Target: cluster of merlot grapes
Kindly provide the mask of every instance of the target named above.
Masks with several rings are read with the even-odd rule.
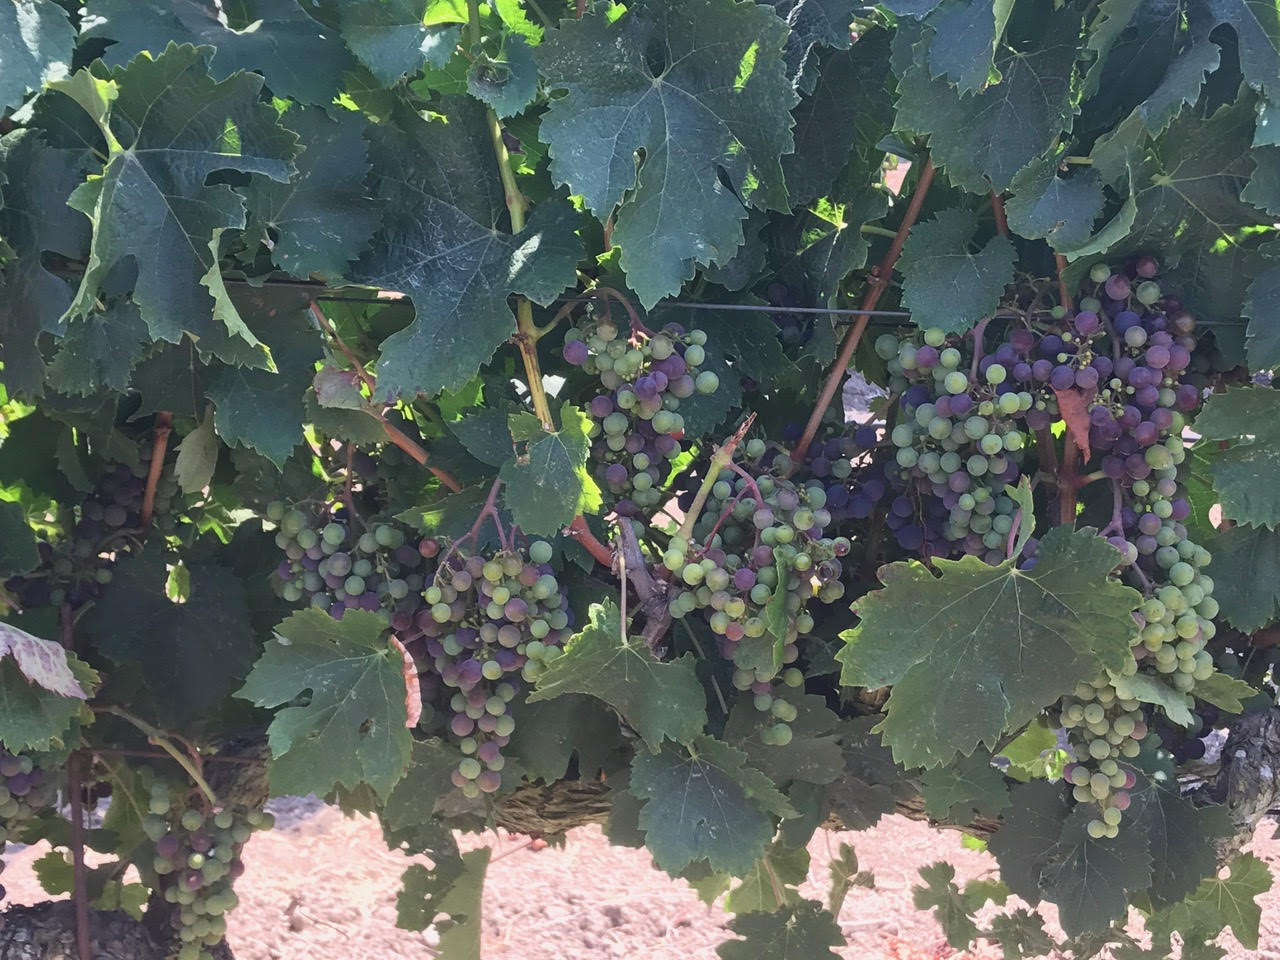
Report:
[[[1190,691],[1214,672],[1213,657],[1205,648],[1215,634],[1213,581],[1203,570],[1211,561],[1210,551],[1190,540],[1184,522],[1191,506],[1178,482],[1178,466],[1184,462],[1184,417],[1200,400],[1195,386],[1184,381],[1195,349],[1194,320],[1175,297],[1166,296],[1155,279],[1159,264],[1145,256],[1121,272],[1099,262],[1090,270],[1094,293],[1082,299],[1072,325],[1091,353],[1103,323],[1111,327],[1108,377],[1098,384],[1089,404],[1091,446],[1102,454],[1101,469],[1113,484],[1116,508],[1111,524],[1103,531],[1121,554],[1121,577],[1144,593],[1144,601],[1135,613],[1134,659],[1125,672],[1150,674],[1184,696],[1188,707],[1196,706]],[[1097,801],[1102,815],[1088,824],[1090,836],[1115,836],[1128,800],[1123,789],[1111,794],[1101,783],[1117,756],[1134,757],[1148,725],[1134,703],[1116,700],[1113,686],[1104,678],[1093,684],[1107,712],[1100,722],[1072,703],[1060,711],[1079,761],[1069,773],[1077,799]],[[1152,718],[1159,725],[1169,726],[1167,718]]]
[[[1028,330],[1016,330],[995,350],[972,361],[963,340],[934,327],[908,339],[886,334],[876,339],[875,350],[887,363],[891,389],[899,398],[896,421],[887,432],[893,459],[881,458],[880,469],[859,477],[835,498],[855,517],[867,516],[877,503],[888,500],[884,523],[903,550],[938,556],[972,554],[993,563],[1003,560],[1013,538],[1016,506],[1004,489],[1018,480],[1033,414],[1043,409],[1044,401],[1037,398],[1028,358],[1035,338]],[[859,451],[878,443],[874,429],[863,425],[848,438]],[[852,472],[831,464],[834,479]]]
[[[42,769],[37,767],[32,757],[25,754],[14,754],[0,747],[0,853],[4,852],[8,839],[19,831],[24,823],[54,804],[56,797],[56,782]],[[0,883],[0,902],[4,899],[5,889]],[[0,873],[4,872],[4,861],[0,859]]]
[[[714,394],[720,381],[714,371],[698,371],[705,360],[706,333],[697,329],[686,333],[679,324],[670,324],[651,337],[639,332],[626,339],[611,320],[602,319],[582,327],[571,328],[566,335],[563,354],[566,361],[599,378],[602,391],[587,404],[591,419],[591,457],[597,462],[596,477],[616,500],[614,507],[620,516],[630,517],[657,506],[662,496],[661,485],[668,471],[667,464],[680,454],[684,425],[679,402],[697,394]]]
[[[172,917],[181,943],[176,960],[213,960],[211,950],[224,940],[226,929],[225,915],[239,903],[232,884],[244,871],[241,853],[252,832],[270,829],[275,823],[271,814],[261,810],[230,806],[211,813],[199,804],[174,805],[169,786],[148,770],[144,775],[150,790],[148,812],[143,818],[142,828],[154,847],[151,864],[141,864],[157,876],[156,888],[168,903],[178,906]]]
[[[813,630],[814,620],[806,607],[815,595],[823,603],[835,602],[844,594],[840,557],[848,555],[851,542],[823,534],[832,519],[826,508],[826,487],[818,480],[799,487],[787,479],[759,470],[758,466],[710,479],[709,493],[689,539],[679,535],[671,539],[661,560],[672,582],[668,609],[676,619],[702,611],[718,639],[721,656],[738,664],[732,681],[737,689],[752,693],[755,707],[774,718],[761,734],[766,743],[783,746],[793,738],[789,724],[798,713],[781,691],[802,686],[804,676],[796,666],[801,638]],[[771,666],[760,666],[759,645],[747,645],[761,637],[772,647],[769,609],[777,602],[785,624],[781,674]],[[747,443],[746,458],[756,462],[765,454],[765,442],[755,438]]]
[[[113,579],[112,566],[119,552],[133,547],[140,532],[145,483],[153,453],[151,444],[142,444],[137,464],[111,463],[103,467],[94,486],[76,510],[74,525],[66,537],[37,543],[41,562],[35,571],[7,580],[5,587],[23,609],[67,604],[76,609],[98,598],[102,587]],[[152,522],[160,532],[171,532],[175,519],[172,511],[180,492],[172,471],[174,456],[165,463],[156,487]]]
[[[1064,777],[1072,786],[1074,799],[1081,803],[1096,803],[1099,808],[1099,817],[1089,822],[1087,829],[1093,838],[1116,837],[1123,813],[1131,803],[1130,791],[1136,780],[1133,771],[1120,765],[1120,760],[1136,758],[1141,750],[1139,741],[1146,737],[1148,729],[1139,701],[1119,697],[1109,677],[1103,674],[1091,683],[1080,683],[1073,695],[1060,701],[1054,713],[1058,724],[1066,730],[1077,759],[1064,768]]]
[[[415,617],[422,639],[426,668],[421,674],[424,701],[444,702],[448,708],[448,730],[464,755],[452,775],[453,782],[467,798],[497,791],[501,785],[502,753],[516,725],[509,708],[524,682],[533,682],[560,653],[570,622],[568,600],[551,567],[552,548],[546,541],[533,541],[526,552],[511,549],[488,557],[451,552],[443,561],[423,593],[424,606]]]
[[[360,532],[331,512],[311,513],[275,502],[268,505],[265,516],[277,525],[276,542],[285,555],[275,571],[275,581],[282,598],[293,603],[304,599],[339,620],[350,608],[382,613],[398,631],[408,630],[421,603],[421,594],[431,572],[425,563],[439,551],[437,540],[418,537],[400,524],[378,523]]]

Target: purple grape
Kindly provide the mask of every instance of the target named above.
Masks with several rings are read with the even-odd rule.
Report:
[[[613,486],[620,487],[627,483],[628,477],[628,472],[625,466],[619,463],[612,463],[606,469],[604,474],[606,482]]]
[[[1152,368],[1158,370],[1162,369],[1168,365],[1170,358],[1170,351],[1169,347],[1158,344],[1149,347],[1146,351],[1145,356],[1146,363]]]
[[[1036,381],[1043,382],[1048,382],[1053,372],[1054,368],[1053,362],[1047,359],[1038,359],[1032,365],[1032,376]]]
[[[1081,334],[1087,336],[1092,334],[1099,330],[1101,326],[1101,322],[1097,314],[1090,311],[1082,311],[1075,316],[1074,323],[1076,330]]]
[[[1122,274],[1114,274],[1104,283],[1104,289],[1108,297],[1117,301],[1121,301],[1125,300],[1130,296],[1131,286],[1129,279]]]
[[[1093,366],[1086,366],[1078,370],[1075,375],[1075,384],[1082,389],[1091,391],[1095,389],[1099,381],[1099,373]]]
[[[607,396],[601,395],[592,399],[589,404],[589,411],[592,416],[598,419],[602,419],[612,413],[614,408],[614,402]]]
[[[589,358],[589,350],[586,343],[580,340],[572,340],[565,343],[563,351],[564,359],[573,366],[580,366]]]
[[[1063,391],[1071,388],[1075,383],[1075,373],[1070,366],[1060,365],[1055,367],[1050,378],[1050,384],[1056,390]]]
[[[166,859],[174,859],[178,854],[180,847],[178,839],[171,834],[166,834],[156,841],[155,848],[157,855]]]
[[[456,714],[450,722],[450,728],[454,735],[461,737],[469,736],[475,728],[475,721],[464,714]]]

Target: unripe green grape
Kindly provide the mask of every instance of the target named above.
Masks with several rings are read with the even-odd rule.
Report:
[[[1089,821],[1086,828],[1089,837],[1093,839],[1101,839],[1106,836],[1107,830],[1106,824],[1101,820],[1095,819]]]
[[[958,371],[954,371],[946,375],[943,385],[948,394],[956,395],[967,392],[969,384],[968,378],[965,374]]]
[[[1111,276],[1111,271],[1108,265],[1099,261],[1091,266],[1089,276],[1092,281],[1099,284],[1103,283]]]

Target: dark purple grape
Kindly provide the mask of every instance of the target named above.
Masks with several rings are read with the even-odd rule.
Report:
[[[589,349],[586,343],[580,340],[572,340],[567,342],[564,347],[563,354],[566,361],[574,366],[580,366],[589,358]]]

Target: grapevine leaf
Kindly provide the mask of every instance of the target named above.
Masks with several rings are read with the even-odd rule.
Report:
[[[48,367],[47,376],[64,393],[87,396],[104,387],[117,392],[126,392],[130,384],[130,375],[145,353],[149,338],[147,329],[135,304],[128,300],[118,300],[104,312],[95,312],[88,317],[69,321],[56,353]]]
[[[1254,149],[1255,167],[1248,184],[1240,195],[1242,199],[1271,214],[1280,214],[1280,147],[1263,147]]]
[[[811,94],[822,69],[817,63],[819,49],[824,47],[847,51],[851,44],[851,24],[858,6],[854,0],[767,0],[778,16],[786,22],[789,29],[784,52],[787,72],[796,88]],[[849,93],[855,93],[857,88],[851,88]]]
[[[509,423],[514,407],[508,403],[499,403],[473,410],[461,419],[447,424],[448,428],[471,455],[482,462],[494,467],[501,467],[514,456],[512,435]]]
[[[742,243],[746,205],[786,210],[788,199],[779,157],[792,151],[789,111],[797,100],[781,57],[788,30],[769,7],[718,0],[662,0],[633,7],[615,18],[600,9],[547,33],[536,57],[547,86],[565,94],[552,100],[538,136],[549,145],[553,180],[570,186],[603,221],[619,203],[612,242],[621,246],[621,266],[640,301],[648,308],[693,276],[695,263],[726,263]]]
[[[817,63],[820,73],[813,89],[793,110],[795,150],[781,159],[791,200],[795,207],[825,194],[844,165],[863,161],[863,157],[874,155],[877,164],[884,151],[876,152],[874,147],[892,127],[892,99],[886,88],[888,76],[888,31],[876,30],[858,38],[852,49],[825,52]]]
[[[305,314],[297,313],[287,317],[278,317],[264,338],[277,362],[278,373],[223,365],[212,378],[207,389],[207,396],[215,405],[215,426],[219,435],[229,444],[249,447],[271,460],[280,470],[295,446],[303,440],[304,396],[311,381],[314,365],[323,353],[323,344],[307,322]]]
[[[0,77],[0,109],[7,110],[18,107],[27,91],[40,91],[47,83],[62,79],[68,71],[75,42],[75,30],[68,21],[66,12],[51,0],[14,0],[0,6],[0,62],[4,65]]]
[[[1280,391],[1235,386],[1210,398],[1196,421],[1197,429],[1205,440],[1230,441],[1229,447],[1215,454],[1208,468],[1225,516],[1241,523],[1272,528],[1280,523],[1280,487],[1276,482],[1280,470]]]
[[[617,719],[600,700],[585,695],[566,694],[549,701],[512,703],[516,727],[504,752],[505,756],[518,760],[528,779],[540,779],[549,784],[565,779],[572,757],[578,755],[578,777],[591,778],[601,770],[608,754],[621,743]]]
[[[424,64],[442,68],[454,53],[460,32],[453,20],[466,20],[465,9],[451,16],[444,12],[454,5],[431,0],[349,0],[343,5],[341,25],[342,36],[353,53],[383,86],[391,87],[405,74],[415,72]]]
[[[925,17],[938,6],[941,0],[886,0],[883,6],[896,15],[918,19]]]
[[[1249,365],[1254,370],[1270,369],[1280,365],[1280,323],[1274,319],[1280,309],[1280,244],[1270,243],[1259,249],[1265,256],[1262,268],[1258,271],[1249,287],[1241,312],[1242,316],[1249,319],[1246,347]]]
[[[921,327],[940,327],[948,332],[962,332],[996,309],[1006,284],[1012,280],[1015,257],[1013,245],[1006,237],[994,236],[976,253],[971,252],[977,221],[976,214],[961,208],[942,210],[930,221],[917,225],[911,232],[903,248],[899,267],[904,276],[902,298],[904,308],[911,311],[913,322]]]
[[[965,94],[977,93],[986,85],[992,66],[992,60],[1013,8],[1013,0],[945,0],[929,20],[936,32],[929,51],[929,61],[933,78],[945,76]]]
[[[772,913],[754,912],[735,916],[729,923],[729,928],[744,939],[725,941],[716,949],[721,960],[838,960],[838,955],[830,948],[845,945],[846,941],[834,917],[816,901],[804,900],[797,904]]]
[[[1272,887],[1272,877],[1266,863],[1250,852],[1236,857],[1228,866],[1228,876],[1224,879],[1214,875],[1204,878],[1197,889],[1187,899],[1190,903],[1204,902],[1214,907],[1239,941],[1248,949],[1256,949],[1258,945],[1258,929],[1262,912],[1255,899]]]
[[[1152,878],[1150,893],[1157,904],[1170,904],[1181,900],[1194,891],[1203,879],[1215,873],[1217,868],[1215,841],[1233,835],[1233,826],[1224,806],[1198,807],[1178,793],[1176,782],[1170,788],[1147,780],[1137,791],[1131,791],[1132,804],[1125,821],[1125,829],[1147,832],[1152,863]]]
[[[413,742],[410,762],[404,776],[395,784],[382,807],[380,817],[385,830],[394,835],[402,835],[431,823],[437,802],[453,789],[449,776],[463,755],[455,748],[435,738]]]
[[[832,915],[838,917],[842,906],[850,890],[855,886],[866,888],[874,888],[875,884],[874,876],[868,871],[860,871],[856,853],[850,844],[841,842],[838,855],[832,858],[829,869],[831,883],[828,904],[828,908]]]
[[[1280,531],[1240,524],[1218,531],[1212,546],[1214,561],[1214,598],[1220,606],[1220,616],[1242,633],[1252,633],[1280,617]]]
[[[93,19],[83,31],[85,37],[100,37],[114,41],[101,56],[110,67],[126,63],[145,50],[157,56],[171,43],[213,46],[209,72],[219,81],[239,71],[260,71],[274,94],[282,98],[291,97],[307,103],[328,104],[338,92],[342,75],[354,63],[334,33],[309,16],[297,0],[240,0],[234,5],[237,22],[233,24],[225,10],[230,6],[209,0],[89,0],[86,6]]]
[[[131,386],[141,394],[142,403],[135,416],[141,417],[160,410],[170,411],[173,415],[198,419],[202,417],[205,409],[205,394],[215,368],[208,367],[201,362],[195,343],[188,338],[175,345],[162,345],[136,366]]]
[[[1215,672],[1203,681],[1197,681],[1194,693],[1200,699],[1210,703],[1229,713],[1241,714],[1244,709],[1243,701],[1257,694],[1256,690],[1246,682],[1221,672]]]
[[[992,918],[990,929],[983,934],[984,938],[1001,944],[1004,960],[1023,960],[1023,958],[1049,955],[1056,945],[1045,931],[1043,917],[1024,908],[1019,908],[1007,914],[999,914]]]
[[[170,558],[161,549],[151,549],[117,564],[112,582],[106,585],[88,618],[97,649],[118,665],[136,665],[153,696],[157,710],[164,720],[189,721],[213,710],[243,680],[253,662],[257,644],[249,621],[244,587],[240,580],[225,568],[210,564],[186,564],[190,573],[190,593],[181,604],[171,601],[164,591]]]
[[[1247,82],[1256,89],[1264,91],[1273,102],[1280,91],[1280,15],[1273,0],[1207,0],[1207,5],[1216,22],[1230,25],[1238,37],[1240,68]]]
[[[431,870],[420,864],[412,864],[403,874],[403,888],[397,896],[397,926],[402,929],[421,930],[433,923],[440,914],[447,914],[451,922],[442,926],[439,944],[441,955],[453,960],[481,960],[483,881],[492,851],[486,846],[455,857],[444,858]]]
[[[796,720],[789,722],[793,737],[786,746],[769,745],[761,737],[762,731],[773,723],[771,716],[757,711],[749,700],[740,700],[731,710],[722,738],[745,752],[751,764],[778,784],[794,780],[818,784],[830,783],[839,777],[843,764],[838,731],[838,718],[826,707],[824,698],[816,694],[788,694],[787,699],[797,710]]]
[[[489,105],[499,117],[510,117],[522,111],[537,95],[538,73],[532,49],[521,35],[511,34],[506,37],[503,46],[506,59],[478,58],[469,68],[467,78],[468,92]]]
[[[18,669],[27,681],[60,696],[86,700],[88,695],[71,668],[68,653],[62,645],[54,641],[36,637],[12,624],[0,622],[0,659],[11,655]]]
[[[133,297],[154,338],[178,342],[186,330],[209,343],[216,354],[230,333],[251,347],[259,346],[245,327],[232,323],[221,329],[214,317],[214,294],[202,285],[216,266],[217,230],[244,226],[244,202],[227,185],[206,185],[206,178],[219,171],[258,173],[284,182],[294,173],[295,135],[278,125],[273,108],[259,101],[261,78],[241,73],[217,83],[207,73],[209,49],[171,46],[156,60],[144,56],[112,72],[108,85],[115,98],[101,126],[111,150],[100,179],[88,181],[72,195],[70,203],[94,224],[90,258],[68,317],[89,317],[111,268],[128,257],[139,266]],[[268,366],[270,361],[258,356],[257,365]]]
[[[1044,778],[1050,774],[1058,756],[1066,753],[1058,748],[1058,734],[1042,719],[1037,719],[1002,750],[998,756],[1008,759],[1007,775],[1023,783],[1035,778]]]
[[[980,749],[971,757],[960,757],[945,766],[925,770],[921,782],[921,790],[927,814],[938,819],[950,819],[963,824],[970,822],[975,813],[994,818],[1009,802],[1009,795],[1004,776],[992,763],[990,754]]]
[[[638,819],[647,846],[659,867],[674,875],[695,861],[706,859],[713,869],[744,877],[763,854],[775,832],[771,814],[793,813],[785,798],[765,776],[746,764],[746,754],[710,736],[698,735],[687,748],[666,744],[660,753],[637,752],[631,764],[630,792],[645,802]]]
[[[24,509],[20,503],[9,501],[0,501],[0,578],[6,578],[31,571],[40,563],[34,532],[27,523]],[[0,647],[4,647],[4,624],[0,623]]]
[[[1192,722],[1192,715],[1187,706],[1184,694],[1174,688],[1160,677],[1140,672],[1132,676],[1113,674],[1112,679],[1117,692],[1117,696],[1126,699],[1133,699],[1160,706],[1170,721],[1182,727],[1188,727]]]
[[[42,256],[48,251],[76,261],[86,257],[89,239],[88,223],[65,202],[83,180],[76,152],[51,146],[34,130],[17,130],[0,139],[0,183],[4,183],[4,203],[0,211],[0,233],[13,252],[0,281],[0,359],[4,364],[4,379],[10,391],[33,395],[39,393],[45,366],[36,342],[41,332],[62,332],[61,318],[72,299],[73,289],[66,281],[47,270]],[[79,389],[79,381],[67,380],[65,390]]]
[[[401,657],[385,639],[386,625],[380,617],[365,611],[348,611],[342,622],[312,608],[295,613],[276,627],[276,633],[237,694],[261,707],[277,708],[309,690],[310,702],[278,710],[267,732],[273,758],[270,771],[272,794],[325,794],[338,785],[352,789],[364,782],[385,798],[404,772],[411,754],[411,737],[405,726],[405,704]]]
[[[689,654],[666,663],[655,659],[642,637],[623,638],[618,607],[611,602],[591,605],[588,624],[568,641],[563,654],[549,665],[528,698],[532,703],[569,693],[581,693],[596,697],[615,709],[639,734],[651,749],[658,750],[664,738],[687,742],[700,735],[706,723],[705,694],[694,670],[694,658]]]
[[[891,752],[873,734],[873,726],[879,718],[871,715],[843,721],[841,728],[842,761],[838,777],[831,786],[828,796],[833,810],[846,829],[859,830],[872,827],[886,814],[894,812],[896,806],[894,788],[902,782],[903,771],[893,760]]]
[[[1173,952],[1172,935],[1177,932],[1182,941],[1181,960],[1221,960],[1225,955],[1225,951],[1213,944],[1206,945],[1206,941],[1215,941],[1222,932],[1225,925],[1224,919],[1210,903],[1203,901],[1181,901],[1151,915],[1144,924],[1152,937],[1152,956],[1171,956]]]
[[[357,258],[376,230],[379,220],[377,206],[367,197],[363,182],[369,168],[362,116],[344,111],[331,119],[321,107],[299,108],[285,112],[281,122],[298,135],[303,151],[297,161],[298,174],[287,184],[257,173],[243,191],[247,199],[252,223],[262,232],[271,231],[271,261],[294,276],[305,278],[313,275],[331,279],[345,276],[349,262]]]
[[[1251,143],[1255,112],[1249,97],[1244,97],[1203,119],[1194,111],[1184,112],[1153,142],[1136,175],[1135,218],[1131,232],[1109,255],[1141,250],[1160,249],[1169,268],[1177,268],[1178,291],[1192,308],[1216,316],[1236,314],[1241,302],[1241,294],[1213,296],[1223,272],[1238,274],[1234,259],[1241,255],[1241,231],[1268,224],[1270,219],[1240,198],[1255,164]]]
[[[1145,100],[1159,85],[1168,83],[1168,72],[1173,70],[1180,50],[1186,42],[1186,4],[1180,0],[1105,0],[1098,6],[1099,16],[1086,45],[1096,55],[1085,76],[1084,93],[1089,99],[1088,108],[1110,121],[1136,101]]]
[[[527,533],[535,535],[553,535],[566,526],[578,515],[599,512],[602,504],[599,487],[587,471],[586,462],[590,446],[588,435],[592,422],[588,414],[578,407],[567,404],[560,409],[561,429],[553,432],[544,431],[537,417],[525,412],[511,414],[509,420],[511,435],[518,447],[518,457],[507,459],[498,474],[504,483],[504,502],[518,525]]]
[[[1067,250],[1084,245],[1090,238],[1093,224],[1102,211],[1105,201],[1101,179],[1091,167],[1079,170],[1069,177],[1058,177],[1055,163],[1049,159],[1028,165],[1015,176],[1009,188],[1016,194],[1005,203],[1010,228],[1020,235],[1032,239],[1046,239],[1056,250]]]
[[[932,155],[953,182],[974,193],[1006,190],[1017,172],[1047,149],[1053,139],[1070,126],[1072,78],[1077,51],[1079,15],[1065,8],[1047,16],[1034,48],[1016,51],[1004,45],[997,53],[993,66],[1003,79],[972,96],[964,96],[944,79],[932,79],[918,49],[915,64],[899,79],[897,128],[928,136]],[[930,41],[933,33],[927,27],[922,44]]]
[[[1139,831],[1122,831],[1116,838],[1093,839],[1086,831],[1086,824],[1097,816],[1092,805],[1080,805],[1067,817],[1060,836],[1041,871],[1040,880],[1041,898],[1058,905],[1060,923],[1069,936],[1104,929],[1113,921],[1123,917],[1127,909],[1127,893],[1143,890],[1150,884],[1152,876],[1147,837]]]
[[[62,743],[72,723],[84,710],[84,700],[78,696],[63,696],[31,682],[23,673],[16,660],[0,656],[0,741],[11,751],[31,749],[45,750]],[[73,654],[66,653],[67,662],[78,685],[89,694],[96,690],[99,680],[98,674]]]
[[[934,561],[939,577],[919,562],[895,563],[880,570],[886,588],[867,594],[858,604],[861,625],[841,635],[847,644],[837,657],[843,664],[841,684],[874,688],[894,684],[880,729],[896,760],[907,766],[946,764],[956,753],[969,754],[981,742],[993,748],[1002,731],[1021,726],[1045,706],[1102,666],[1118,671],[1127,659],[1137,592],[1108,579],[1115,562],[1114,548],[1090,530],[1072,532],[1058,526],[1041,540],[1037,566],[1023,572],[1011,560],[992,567],[975,557]],[[954,684],[985,692],[980,700],[965,698],[962,704],[936,692]]]
[[[919,868],[919,875],[926,885],[912,887],[914,907],[919,910],[934,909],[934,917],[942,928],[948,944],[957,949],[965,948],[980,935],[974,920],[973,908],[954,881],[955,867],[944,861],[938,862]]]
[[[189,494],[198,492],[209,484],[215,469],[220,445],[214,429],[214,418],[210,410],[197,428],[190,432],[180,443],[174,468],[174,474],[182,490]]]
[[[406,120],[407,132],[382,125],[371,133],[373,170],[371,190],[384,201],[384,224],[350,274],[357,282],[408,293],[418,314],[412,324],[383,340],[378,368],[378,385],[383,399],[459,389],[516,329],[508,298],[517,292],[545,306],[573,282],[581,245],[574,232],[579,217],[568,203],[556,197],[542,202],[521,232],[512,236],[499,227],[507,214],[482,106],[470,97],[447,97],[442,100],[439,119],[428,122],[415,117]]]
[[[773,845],[742,879],[742,883],[731,891],[724,901],[724,910],[737,914],[757,911],[770,913],[798,902],[801,898],[796,888],[806,879],[810,861],[808,850],[804,846],[789,848],[779,840]]]

